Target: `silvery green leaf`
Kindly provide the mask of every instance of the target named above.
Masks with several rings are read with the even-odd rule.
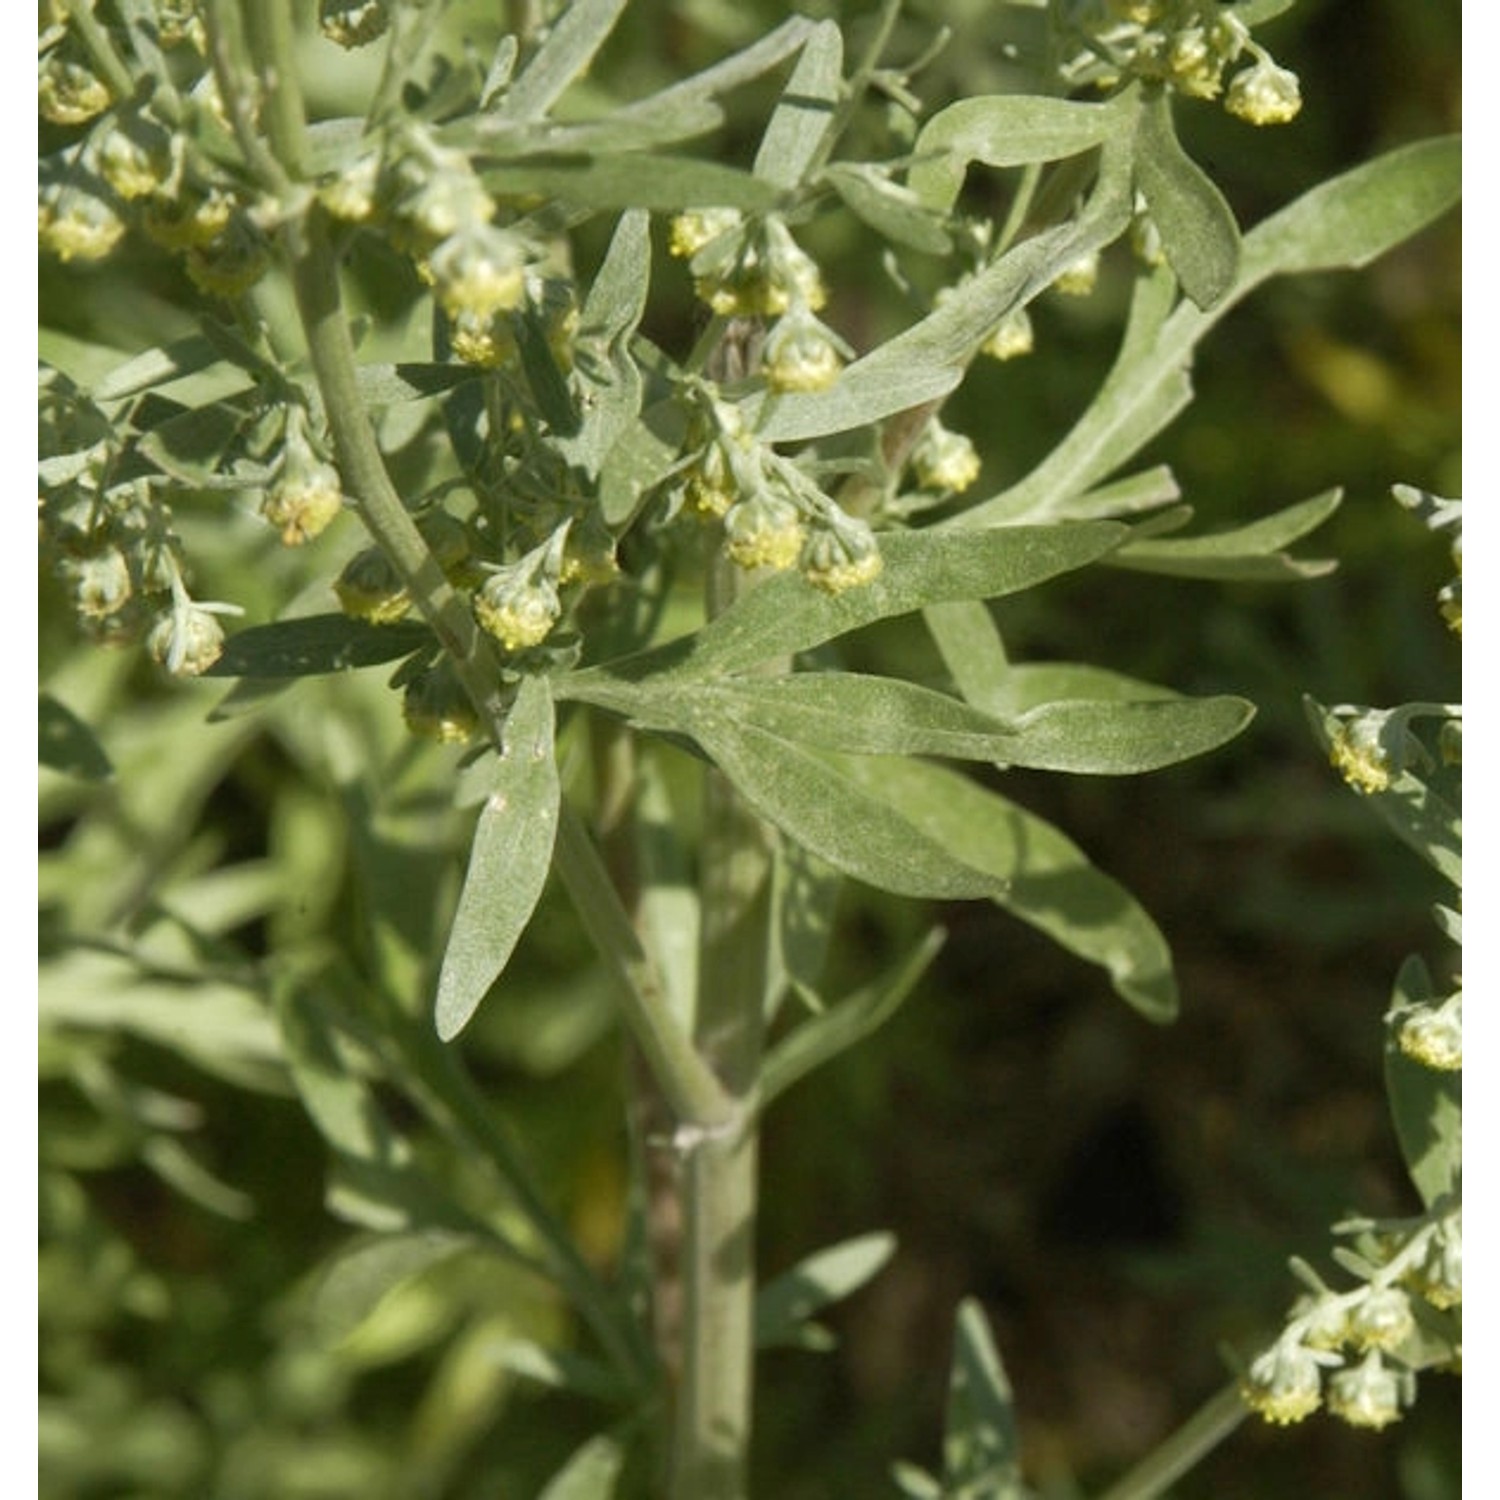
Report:
[[[95,385],[92,394],[96,401],[107,402],[130,396],[197,372],[217,363],[222,356],[216,345],[201,334],[192,334],[166,345],[147,350],[118,365]]]
[[[1049,824],[953,769],[909,758],[824,755],[843,782],[867,795],[873,803],[901,809],[901,816],[955,858],[987,872],[1001,885],[993,900],[1076,955],[1104,968],[1119,995],[1148,1019],[1162,1023],[1176,1016],[1178,997],[1168,946],[1152,920],[1123,887],[1095,868],[1071,841]]]
[[[1441,216],[1459,200],[1461,151],[1457,137],[1442,137],[1403,147],[1316,187],[1248,232],[1242,240],[1238,277],[1228,294],[1208,311],[1184,302],[1147,337],[1127,338],[1106,382],[1065,439],[1027,476],[1005,493],[969,510],[950,525],[993,525],[1003,521],[1073,515],[1077,497],[1134,455],[1176,416],[1191,395],[1188,373],[1196,343],[1241,299],[1271,276],[1365,265]],[[1137,297],[1158,295],[1138,290]]]
[[[415,401],[446,393],[468,382],[477,382],[483,373],[475,367],[456,363],[411,361],[388,364],[359,365],[357,373],[361,398],[367,407],[376,408],[399,402]]]
[[[802,52],[766,127],[753,167],[754,175],[785,191],[796,187],[817,155],[834,120],[842,82],[843,40],[839,26],[833,21],[821,21],[814,26],[803,45]]]
[[[1175,132],[1169,96],[1164,93],[1143,105],[1138,118],[1135,163],[1136,181],[1160,237],[1167,258],[1185,293],[1201,308],[1212,307],[1228,293],[1236,278],[1240,245],[1239,231],[1230,207],[1214,183],[1183,150]]]
[[[1338,508],[1343,491],[1334,488],[1247,525],[1208,535],[1130,542],[1113,554],[1108,565],[1132,570],[1195,578],[1269,580],[1323,576],[1335,568],[1333,560],[1292,558],[1284,549],[1316,528]]]
[[[667,212],[706,204],[759,212],[774,207],[778,197],[774,187],[746,172],[711,161],[687,157],[645,152],[616,155],[569,154],[488,160],[483,164],[482,179],[492,191],[506,195],[551,195],[596,212],[636,207]]]
[[[522,67],[495,105],[493,115],[504,120],[528,120],[543,117],[575,78],[584,71],[613,28],[625,6],[626,0],[572,0],[545,32],[540,46]]]
[[[818,589],[792,570],[765,579],[699,632],[638,655],[570,675],[558,682],[559,695],[616,706],[618,695],[604,702],[624,681],[635,682],[666,671],[680,677],[718,675],[744,670],[772,657],[805,651],[876,620],[907,614],[943,600],[994,598],[1026,589],[1100,559],[1129,534],[1125,527],[1109,521],[1064,526],[1003,528],[970,535],[939,531],[882,534],[879,541],[884,567],[874,580],[834,596]]]
[[[893,181],[870,164],[837,162],[823,168],[819,179],[831,186],[850,210],[887,240],[928,254],[945,255],[951,250],[952,241],[939,216],[926,206],[910,188]]]
[[[939,111],[923,127],[914,145],[914,162],[907,175],[908,184],[928,208],[945,213],[956,201],[968,164],[975,161],[999,168],[1060,160],[1095,148],[1122,128],[1122,106],[1118,103],[1081,103],[1040,96],[996,95],[964,99]]]
[[[1004,879],[955,856],[940,837],[931,837],[906,816],[897,799],[874,795],[845,776],[828,758],[758,728],[710,713],[693,714],[691,735],[754,811],[830,865],[863,883],[904,895],[963,900],[1000,894]]]
[[[561,794],[554,749],[554,709],[546,678],[526,675],[506,720],[504,751],[494,759],[494,785],[478,819],[465,878],[439,977],[435,1015],[441,1039],[452,1040],[466,1025],[484,997],[502,973],[539,900],[550,868]]]

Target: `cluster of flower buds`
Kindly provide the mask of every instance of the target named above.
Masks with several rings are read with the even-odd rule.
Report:
[[[928,421],[911,452],[909,466],[920,489],[945,496],[966,492],[978,477],[980,470],[979,456],[972,441],[966,435],[947,429],[935,415]]]
[[[1302,105],[1297,75],[1277,65],[1266,49],[1252,39],[1235,6],[1214,0],[1061,0],[1053,6],[1065,46],[1061,77],[1071,87],[1090,85],[1107,90],[1132,79],[1158,85],[1195,99],[1223,98],[1228,112],[1254,125],[1282,124],[1294,118]]]
[[[223,638],[216,616],[239,611],[232,605],[194,601],[188,592],[169,508],[153,482],[145,478],[117,479],[120,454],[102,415],[62,377],[49,376],[41,404],[44,450],[67,456],[44,467],[40,501],[41,540],[57,577],[65,584],[76,622],[90,638],[101,644],[121,646],[145,640],[152,655],[171,676],[197,676],[221,655]]]
[[[826,293],[817,264],[797,245],[783,219],[773,214],[747,218],[734,209],[712,208],[686,211],[672,220],[669,247],[674,256],[688,260],[697,296],[721,317],[775,319],[761,346],[759,372],[773,392],[821,391],[833,385],[852,350],[815,313],[825,305]]]
[[[1302,1261],[1293,1266],[1310,1290],[1293,1308],[1279,1337],[1250,1364],[1239,1383],[1243,1401],[1269,1422],[1284,1425],[1302,1420],[1325,1404],[1332,1415],[1356,1427],[1381,1428],[1396,1420],[1415,1397],[1416,1365],[1432,1360],[1422,1345],[1442,1336],[1421,1328],[1413,1296],[1443,1314],[1461,1306],[1462,1298],[1461,1208],[1443,1199],[1421,1218],[1379,1225],[1365,1221],[1338,1226],[1344,1233],[1357,1233],[1370,1256],[1346,1254],[1345,1263],[1363,1273],[1359,1284],[1348,1292],[1335,1293]]]
[[[795,567],[815,586],[835,595],[876,578],[882,565],[874,535],[867,523],[842,511],[799,467],[748,431],[737,409],[705,393],[689,428],[686,460],[669,491],[669,511],[684,509],[721,523],[725,553],[739,568],[782,571]]]
[[[106,84],[90,71],[66,21],[44,31],[45,50],[39,77],[39,112],[50,124],[89,127],[85,135],[68,143],[42,163],[39,200],[39,244],[63,262],[103,260],[118,246],[132,220],[157,245],[182,255],[189,278],[206,295],[226,299],[238,298],[259,280],[270,263],[269,245],[258,205],[249,202],[203,153],[193,150],[188,133],[171,131],[142,100],[115,99]],[[158,4],[158,38],[164,47],[189,43],[200,55],[205,50],[201,20],[189,5]],[[205,57],[195,55],[191,69],[197,79],[182,78],[182,99],[201,101],[213,114],[222,114],[214,79]]]
[[[300,404],[285,407],[282,440],[260,507],[262,516],[279,530],[284,545],[300,545],[321,534],[341,511],[344,501],[338,473],[322,452],[311,431],[308,416]]]

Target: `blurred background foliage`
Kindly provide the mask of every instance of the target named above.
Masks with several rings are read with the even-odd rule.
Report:
[[[760,1369],[756,1493],[785,1500],[888,1493],[889,1460],[935,1457],[955,1303],[981,1297],[1015,1385],[1030,1479],[1048,1497],[1095,1492],[1179,1424],[1226,1377],[1220,1344],[1252,1350],[1292,1298],[1286,1255],[1323,1260],[1335,1218],[1413,1207],[1384,1106],[1380,1018],[1401,958],[1437,947],[1426,909],[1439,890],[1321,763],[1299,697],[1377,704],[1460,697],[1458,650],[1433,608],[1447,551],[1389,499],[1395,481],[1459,494],[1460,224],[1452,217],[1362,273],[1272,283],[1230,315],[1198,355],[1195,402],[1145,457],[1170,463],[1204,530],[1343,485],[1345,504],[1314,541],[1339,570],[1300,585],[1223,587],[1094,569],[1007,602],[996,614],[1016,659],[1085,659],[1192,692],[1241,692],[1260,706],[1249,732],[1210,759],[1132,781],[1007,774],[1006,792],[1056,823],[1145,904],[1173,944],[1184,1001],[1179,1022],[1156,1031],[1116,1002],[1103,979],[983,902],[939,912],[950,939],[919,991],[887,1028],[788,1094],[767,1124],[760,1252],[768,1276],[835,1239],[890,1228],[900,1253],[870,1286],[831,1316],[835,1352],[769,1352]],[[163,686],[140,658],[80,643],[48,577],[42,580],[41,686],[96,730],[115,768],[108,781],[41,773],[41,1476],[48,1497],[531,1497],[596,1422],[595,1408],[508,1372],[496,1352],[510,1340],[567,1338],[557,1297],[523,1269],[462,1253],[405,1287],[342,1343],[332,1340],[312,1292],[325,1265],[385,1200],[339,1174],[293,1090],[272,1015],[271,955],[318,967],[347,1008],[377,988],[406,1010],[425,1003],[471,817],[451,806],[455,752],[409,740],[381,670],[301,683],[256,714],[211,718],[223,686]],[[1316,181],[1406,141],[1459,128],[1459,2],[1303,0],[1265,32],[1307,100],[1295,124],[1260,135],[1213,109],[1178,110],[1185,139],[1248,226]],[[458,1046],[469,1072],[594,1262],[621,1255],[627,1193],[617,1033],[566,900],[549,892],[504,984]],[[1458,1494],[1458,1381],[1433,1375],[1401,1424],[1376,1436],[1319,1417],[1289,1432],[1249,1424],[1173,1493],[1236,1500],[1296,1493],[1429,1500]],[[944,414],[980,446],[987,494],[1025,471],[1064,431],[1111,360],[1129,276],[1115,249],[1091,299],[1043,298],[1031,358],[977,368]],[[80,381],[190,325],[191,292],[156,251],[125,247],[100,268],[39,263],[43,353]],[[352,518],[295,552],[243,509],[208,496],[177,517],[204,596],[239,600],[252,622],[315,606],[358,539]],[[761,0],[633,6],[592,73],[599,89],[643,95],[763,33],[786,12]],[[928,105],[1016,85],[1033,15],[982,0],[911,0],[892,51],[911,58],[945,25],[952,39],[916,83]],[[907,317],[852,219],[832,217],[808,237],[834,291],[827,319],[861,346]],[[352,1060],[450,1203],[486,1209],[504,1197],[375,1054]],[[844,890],[827,992],[857,985],[917,939],[927,914],[874,892]],[[354,270],[375,324],[407,317],[418,290],[406,272],[373,256]],[[872,629],[855,649],[921,678],[940,672],[917,631]],[[747,158],[772,95],[745,89],[714,153]],[[650,332],[670,343],[692,319],[685,276],[660,275]],[[448,33],[493,45],[496,7],[452,4]],[[361,85],[355,62],[312,90],[320,109]],[[800,6],[860,26],[871,4]]]

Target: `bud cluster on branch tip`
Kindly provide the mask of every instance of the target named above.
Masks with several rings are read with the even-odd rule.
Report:
[[[1436,1071],[1461,1071],[1463,1055],[1462,994],[1461,988],[1445,998],[1418,1002],[1394,1008],[1387,1018],[1398,1047],[1403,1054]]]
[[[827,299],[818,265],[798,246],[782,219],[773,214],[746,218],[734,209],[689,210],[673,219],[669,243],[672,255],[688,259],[697,296],[721,317],[780,317],[796,306],[816,312]]]
[[[390,25],[390,10],[386,0],[319,0],[319,24],[324,36],[348,50],[367,44],[382,36]]]
[[[1088,85],[1108,90],[1134,79],[1198,99],[1223,98],[1227,112],[1255,125],[1281,124],[1294,119],[1302,106],[1297,75],[1279,66],[1264,47],[1255,42],[1233,5],[1213,0],[1054,0],[1053,11],[1059,30],[1062,80],[1070,87]]]
[[[971,487],[980,473],[980,461],[973,443],[967,436],[948,429],[934,416],[927,423],[912,450],[910,460],[912,474],[920,489],[945,493],[961,493]]]
[[[551,634],[563,611],[558,586],[561,576],[569,522],[565,522],[548,537],[513,564],[484,566],[488,575],[474,597],[474,612],[481,626],[509,652],[519,652],[538,645]]]
[[[382,549],[371,545],[351,556],[333,585],[343,613],[373,624],[390,624],[407,616],[414,601],[398,569]],[[464,588],[479,581],[472,559],[467,527],[439,507],[417,518],[417,528],[449,582]]]
[[[276,457],[260,508],[262,516],[280,531],[282,542],[289,546],[302,544],[323,532],[341,510],[344,501],[337,472],[314,445],[303,408],[295,405],[285,408],[285,425],[280,453]]]
[[[1300,1421],[1326,1400],[1328,1411],[1345,1422],[1361,1427],[1382,1427],[1397,1419],[1416,1396],[1416,1364],[1431,1365],[1446,1336],[1432,1319],[1460,1307],[1462,1299],[1461,1208],[1449,1200],[1441,1200],[1419,1218],[1377,1225],[1364,1221],[1338,1227],[1361,1236],[1362,1254],[1345,1256],[1366,1278],[1348,1292],[1332,1292],[1306,1264],[1293,1263],[1312,1291],[1294,1306],[1278,1339],[1250,1364],[1239,1386],[1245,1403],[1271,1423]],[[1426,1303],[1428,1326],[1420,1327],[1413,1296]],[[1449,1344],[1457,1351],[1456,1324]]]
[[[980,349],[981,354],[1003,362],[1032,353],[1035,347],[1035,333],[1029,313],[1023,306],[1009,314],[986,338]]]
[[[433,666],[419,670],[406,684],[403,696],[403,718],[411,733],[443,743],[466,743],[479,730],[479,717],[450,660],[444,656]]]
[[[1329,752],[1330,762],[1352,789],[1363,795],[1386,792],[1404,767],[1404,732],[1391,711],[1369,710],[1338,724],[1333,731]]]

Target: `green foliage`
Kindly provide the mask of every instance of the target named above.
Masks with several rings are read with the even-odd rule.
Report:
[[[1086,814],[1076,843],[1038,798],[1146,798],[1243,734],[1256,709],[1214,670],[1156,671],[1146,629],[1126,641],[1142,673],[1029,636],[1027,624],[1128,580],[1311,584],[1332,566],[1290,550],[1335,516],[1340,490],[1185,531],[1202,501],[1153,447],[1190,401],[1199,340],[1268,280],[1367,265],[1443,216],[1459,197],[1457,140],[1428,138],[1337,172],[1240,233],[1237,196],[1190,122],[1205,100],[1257,124],[1290,118],[1298,84],[1248,32],[1286,5],[1007,5],[953,18],[953,48],[919,2],[813,20],[683,2],[659,18],[614,0],[512,5],[105,0],[39,12],[42,558],[42,1475],[49,1494],[743,1496],[756,1344],[776,1360],[835,1346],[845,1298],[871,1296],[907,1249],[810,1211],[764,1285],[754,1277],[757,1136],[847,1075],[938,1046],[945,931],[1001,911],[1053,944],[1067,985],[1103,978],[1136,1017],[1172,1020],[1182,999],[1164,928],[1114,874]],[[1356,1278],[1440,1277],[1457,1226],[1458,1092],[1394,1041],[1445,1001],[1415,960],[1397,980],[1387,1072],[1398,1136],[1427,1211],[1384,1260],[1386,1225],[1350,1228]],[[970,1298],[958,1310],[940,1478],[897,1466],[909,1495],[1022,1496],[1021,1423],[985,1312]],[[1402,760],[1371,804],[1441,877],[1459,882],[1456,783],[1419,731],[1447,707],[1415,703],[1370,730]],[[1071,367],[1063,293],[1106,257],[1129,302],[1114,361],[1073,422],[1025,415],[1048,383],[1008,364],[1039,322],[1039,363]],[[981,469],[1035,428],[1056,441],[1018,480],[969,494]],[[1441,1297],[1402,1347],[1413,1369],[1438,1364],[1455,1341]],[[865,1152],[839,1121],[798,1141],[810,1159],[837,1147],[851,1181]],[[993,402],[983,451],[937,418]],[[828,1447],[805,1480],[866,1490]],[[1332,745],[1353,711],[1309,708]],[[945,903],[938,925],[886,898]],[[1447,525],[1444,503],[1411,491],[1418,513]]]

